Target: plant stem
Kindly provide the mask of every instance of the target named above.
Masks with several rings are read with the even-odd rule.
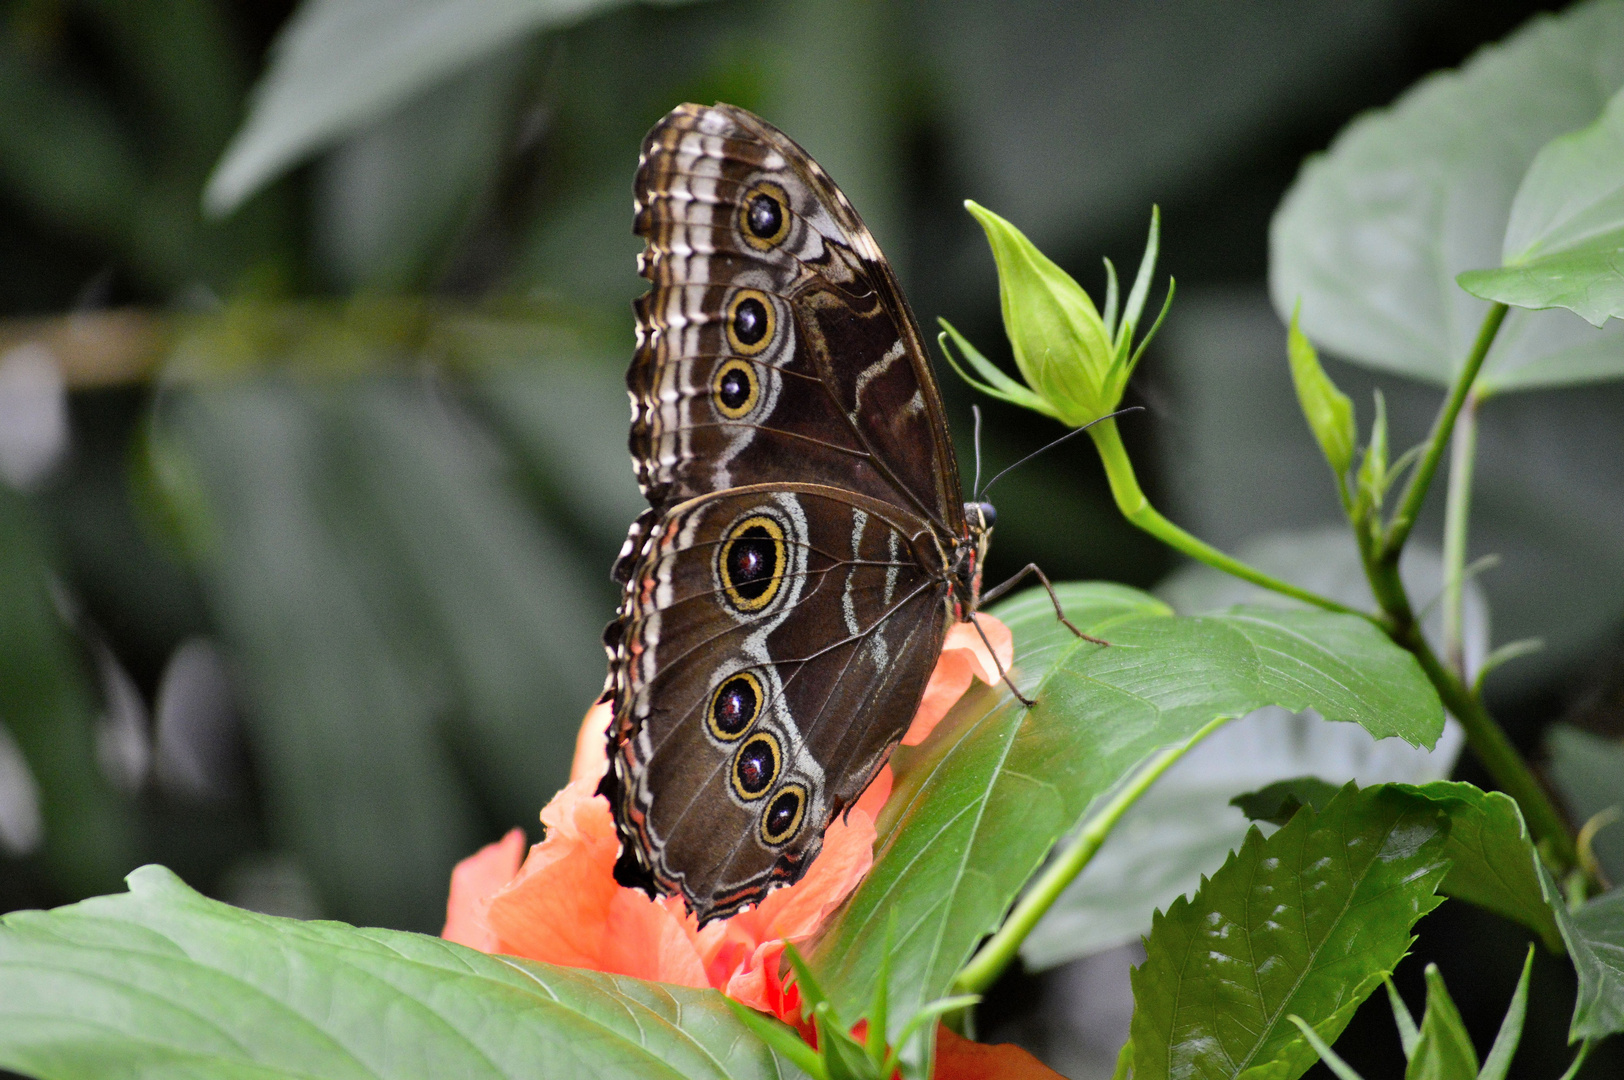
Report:
[[[1193,747],[1231,718],[1225,717],[1211,721],[1183,743],[1159,749],[1139,772],[1084,824],[1063,852],[1043,870],[1002,924],[955,977],[954,994],[979,994],[991,986],[1015,957],[1022,943],[1067,887],[1088,864],[1125,813],[1165,771]]]
[[[1177,550],[1201,562],[1263,587],[1326,610],[1370,618],[1367,614],[1264,573],[1222,552],[1173,524],[1152,507],[1141,489],[1113,418],[1107,417],[1088,428],[1106,469],[1113,496],[1120,511],[1129,522]]]
[[[1443,541],[1443,636],[1444,660],[1463,682],[1468,678],[1464,650],[1464,617],[1463,606],[1468,524],[1476,449],[1476,416],[1479,399],[1475,391],[1468,394],[1453,431]]]
[[[1428,441],[1427,450],[1413,471],[1406,486],[1398,509],[1389,523],[1382,544],[1382,554],[1396,562],[1418,515],[1452,432],[1456,419],[1472,387],[1509,309],[1504,303],[1496,303],[1485,317],[1472,351],[1467,358],[1434,422]]]
[[[1386,560],[1367,560],[1366,570],[1374,593],[1391,622],[1387,630],[1395,642],[1414,655],[1448,711],[1463,725],[1469,745],[1499,787],[1517,802],[1535,839],[1546,843],[1563,871],[1577,864],[1577,848],[1566,822],[1535,774],[1479,699],[1468,688],[1461,678],[1441,661],[1425,641],[1399,577],[1396,565]]]

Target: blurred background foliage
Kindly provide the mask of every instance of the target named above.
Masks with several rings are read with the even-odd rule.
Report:
[[[598,635],[616,600],[606,570],[640,502],[624,451],[635,251],[628,195],[641,135],[677,102],[725,100],[756,110],[798,139],[841,183],[888,253],[927,331],[944,314],[985,348],[1001,340],[993,263],[960,200],[971,197],[1009,217],[1091,289],[1102,287],[1101,254],[1132,266],[1152,201],[1164,208],[1163,266],[1180,280],[1179,301],[1130,394],[1149,411],[1125,426],[1172,517],[1227,548],[1338,521],[1338,508],[1287,381],[1283,332],[1265,292],[1268,221],[1305,155],[1323,148],[1349,118],[1510,31],[1545,5],[1498,0],[1045,3],[1040,0],[727,0],[673,5],[570,0],[5,0],[0,41],[0,909],[54,905],[115,888],[134,865],[161,860],[205,892],[263,910],[436,932],[453,861],[517,823],[538,835],[537,811],[566,776],[575,727],[604,676]],[[1510,396],[1485,407],[1473,548],[1504,560],[1481,580],[1499,640],[1540,635],[1548,648],[1495,678],[1492,703],[1531,752],[1552,720],[1566,720],[1552,764],[1582,815],[1607,797],[1584,780],[1597,755],[1624,754],[1624,392],[1607,386]],[[1053,576],[1156,584],[1174,562],[1112,511],[1093,451],[1078,441],[1044,456],[1000,483],[993,579],[1035,559]],[[1002,983],[984,1013],[992,1037],[1019,1038],[1074,1075],[1106,1074],[1126,1023],[1126,956],[1122,950]],[[1428,937],[1474,1030],[1490,1031],[1516,977],[1516,930],[1478,911],[1448,907]],[[1332,375],[1361,405],[1382,387],[1400,446],[1424,433],[1438,390],[1332,361]],[[1060,432],[986,401],[986,463],[999,468]],[[1557,1053],[1572,990],[1554,961],[1535,1000],[1527,1054]],[[1339,1048],[1369,1076],[1403,1067],[1382,1005]],[[950,378],[943,385],[963,460],[969,461],[969,392]]]

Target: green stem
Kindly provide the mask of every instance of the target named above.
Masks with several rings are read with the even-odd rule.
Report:
[[[1577,848],[1566,822],[1535,774],[1479,699],[1453,670],[1444,664],[1425,641],[1399,577],[1396,566],[1386,560],[1367,560],[1366,570],[1374,593],[1391,621],[1388,630],[1394,642],[1414,655],[1448,711],[1462,724],[1469,746],[1499,787],[1517,802],[1535,840],[1543,841],[1561,865],[1557,869],[1564,871],[1577,864]]]
[[[1114,499],[1120,511],[1129,522],[1177,550],[1201,562],[1263,587],[1326,610],[1369,617],[1364,613],[1264,573],[1222,552],[1173,524],[1152,507],[1141,489],[1113,418],[1107,417],[1088,428],[1105,466]]]
[[[1425,453],[1410,476],[1397,511],[1389,523],[1382,545],[1384,556],[1396,561],[1413,527],[1452,432],[1457,417],[1464,404],[1509,309],[1504,303],[1496,303],[1485,317],[1472,351],[1467,358],[1434,422]]]
[[[1443,540],[1443,626],[1444,660],[1463,681],[1467,678],[1464,648],[1464,618],[1463,605],[1468,523],[1475,458],[1478,396],[1473,392],[1468,395],[1453,432]]]
[[[1016,955],[1022,943],[1071,882],[1085,868],[1125,813],[1166,770],[1197,744],[1231,718],[1224,717],[1210,722],[1184,742],[1158,750],[1142,770],[1085,823],[1064,851],[1046,867],[1010,913],[998,931],[988,939],[955,978],[954,994],[980,994],[993,984]]]

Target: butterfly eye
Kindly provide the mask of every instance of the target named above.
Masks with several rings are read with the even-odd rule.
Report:
[[[744,734],[760,714],[764,696],[760,681],[751,672],[740,672],[723,681],[713,696],[708,717],[710,732],[724,742],[733,741]]]
[[[762,840],[770,846],[776,846],[783,843],[796,833],[802,820],[806,799],[805,790],[799,784],[786,784],[771,801],[761,819],[760,825]]]
[[[740,210],[740,228],[749,246],[761,251],[768,250],[782,241],[788,233],[789,218],[785,193],[775,184],[763,182],[750,189],[746,194]]]
[[[749,801],[759,798],[771,787],[779,771],[781,755],[777,738],[766,732],[760,732],[745,742],[734,756],[732,772],[732,781],[734,789],[741,799]]]
[[[753,356],[763,351],[772,340],[775,320],[772,306],[765,295],[755,290],[740,290],[729,306],[727,317],[727,335],[734,350],[746,356]]]
[[[737,612],[752,613],[765,609],[776,596],[782,583],[786,553],[783,528],[771,517],[758,514],[742,520],[729,529],[720,550],[717,567],[725,599]]]
[[[713,398],[719,412],[726,418],[738,419],[748,414],[755,406],[759,398],[759,385],[752,364],[733,358],[718,368],[712,384]]]

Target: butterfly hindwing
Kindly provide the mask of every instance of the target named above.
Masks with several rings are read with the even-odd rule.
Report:
[[[640,552],[619,643],[627,658],[626,693],[610,740],[615,753],[617,816],[630,826],[647,861],[643,868],[662,891],[682,890],[703,920],[755,899],[774,881],[794,880],[817,853],[828,821],[858,797],[908,725],[940,648],[946,613],[930,528],[904,510],[817,485],[759,485],[698,497],[671,510]]]

